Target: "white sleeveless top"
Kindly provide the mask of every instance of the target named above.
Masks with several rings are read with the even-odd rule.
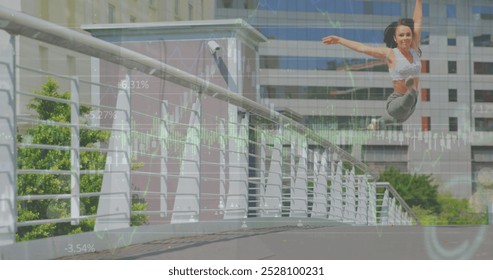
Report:
[[[420,74],[421,70],[421,63],[419,57],[413,48],[410,49],[410,53],[412,54],[413,59],[413,63],[410,63],[398,49],[399,48],[394,48],[393,51],[395,55],[397,61],[395,66],[393,69],[389,68],[389,73],[393,81],[394,80],[404,80],[409,77],[416,77]]]

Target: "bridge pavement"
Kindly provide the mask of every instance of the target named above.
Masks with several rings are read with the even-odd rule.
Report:
[[[218,260],[225,259],[240,260],[244,259],[251,260],[297,260],[409,260],[438,259],[474,259],[493,260],[493,226],[454,226],[432,227],[410,226],[333,226],[331,227],[286,227],[266,229],[249,229],[197,236],[193,237],[175,238],[133,245],[123,248],[67,257],[62,259],[134,259],[143,260],[147,259],[162,260],[170,259],[175,260]]]

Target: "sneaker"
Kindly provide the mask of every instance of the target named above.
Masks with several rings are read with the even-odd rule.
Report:
[[[370,124],[368,124],[367,129],[370,130],[378,130],[378,128],[379,128],[377,119],[373,118],[373,120],[372,118]]]

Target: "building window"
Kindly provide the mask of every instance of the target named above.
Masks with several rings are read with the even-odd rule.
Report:
[[[422,32],[421,35],[421,44],[424,45],[429,45],[430,36],[429,32]]]
[[[114,5],[110,4],[108,4],[108,22],[111,23],[115,23],[115,9],[116,9]]]
[[[493,62],[474,62],[474,74],[479,74],[492,75],[493,73]]]
[[[365,43],[380,44],[383,40],[383,32],[379,29],[351,28],[330,27],[326,28],[313,27],[309,26],[291,25],[281,25],[277,26],[269,25],[260,25],[256,27],[263,35],[272,40],[285,40],[308,41],[314,41],[319,42],[321,38],[330,34],[343,37],[347,39],[354,40]],[[422,38],[425,38],[425,32],[422,32]],[[296,2],[294,1],[286,1],[289,2]]]
[[[353,146],[351,145],[338,145],[339,147],[340,148],[350,154],[352,153],[352,150]]]
[[[427,102],[431,101],[430,98],[430,89],[426,88],[422,88],[421,91],[421,98],[422,102]]]
[[[446,6],[447,18],[456,18],[457,16],[456,9],[456,5],[451,4],[447,4]]]
[[[49,15],[50,8],[49,4],[49,0],[41,0],[40,5],[40,16],[42,19],[49,20],[50,16]]]
[[[76,27],[76,23],[75,18],[76,20],[76,10],[75,1],[67,1],[67,8],[66,12],[67,22],[67,26],[70,28],[74,28]]]
[[[309,128],[317,131],[323,133],[324,131],[343,130],[360,130],[365,129],[370,123],[372,119],[378,119],[380,116],[332,116],[328,115],[328,116],[313,115],[311,116],[304,116],[303,121]],[[388,125],[384,130],[402,131],[402,125]]]
[[[260,90],[262,98],[279,99],[306,99],[339,100],[378,100],[385,101],[394,92],[393,88],[365,88],[343,87],[310,86],[275,86],[271,85],[269,86],[260,86]]]
[[[193,4],[189,3],[188,6],[188,19],[191,20],[192,20],[193,16]]]
[[[475,102],[493,102],[493,90],[475,90],[474,99]]]
[[[364,1],[363,4],[363,10],[364,14],[373,14],[374,12],[373,6],[374,8],[374,6],[372,2]]]
[[[73,56],[68,55],[67,57],[67,61],[68,75],[75,76],[76,74],[76,58]]]
[[[421,124],[422,122],[422,131],[430,131],[431,129],[431,118],[427,116],[423,116],[422,119]]]
[[[362,160],[369,166],[374,170],[379,172],[383,171],[388,168],[392,167],[404,172],[407,172],[408,150],[408,146],[404,145],[362,145]]]
[[[347,71],[383,72],[388,72],[388,65],[380,60],[371,58],[350,58],[328,57],[309,57],[287,56],[260,56],[260,68],[265,69],[285,69],[308,70],[324,70]]]
[[[449,89],[448,98],[449,102],[457,102],[458,100],[457,93],[457,89]]]
[[[473,6],[473,14],[478,15],[480,19],[485,20],[493,20],[493,8],[490,6]]]
[[[369,161],[374,162],[380,162],[384,161],[391,162],[406,162],[408,159],[408,146],[402,145],[362,145],[362,158],[365,163]]]
[[[248,7],[251,9],[266,10],[270,12],[279,11],[310,13],[314,13],[318,14],[322,12],[330,14],[368,15],[401,16],[402,4],[389,1],[361,0],[320,1],[320,0],[315,1],[273,0],[222,0],[218,1],[218,8],[241,8]]]
[[[475,131],[483,131],[492,132],[493,130],[493,118],[475,118]]]
[[[243,4],[243,8],[246,9],[252,9],[252,4],[254,3],[250,0],[245,0]]]
[[[456,74],[457,72],[457,62],[455,61],[448,61],[448,73],[451,74]]]
[[[421,73],[430,73],[430,65],[429,60],[422,60],[421,62],[422,66]]]
[[[175,17],[179,18],[180,16],[180,2],[179,0],[175,0],[174,3],[174,9]]]
[[[493,147],[491,146],[471,146],[471,153],[472,153],[471,157],[472,161],[477,162],[482,162],[486,163],[487,162],[493,162]]]
[[[485,178],[490,178],[491,173],[491,168],[493,168],[493,147],[489,146],[471,146],[471,158],[473,182],[473,192],[475,192],[479,186],[485,186],[484,183],[489,184],[489,180],[485,182],[483,175],[487,177]]]
[[[201,11],[201,19],[203,20],[205,17],[205,9],[206,11],[204,0],[201,0],[200,13]]]
[[[482,35],[475,36],[473,39],[473,43],[475,47],[492,47],[493,45],[493,41],[491,37],[491,34],[480,34]]]
[[[48,63],[49,59],[48,54],[48,48],[43,46],[39,46],[38,49],[39,53],[40,69],[44,71],[48,71]]]
[[[458,130],[458,118],[456,117],[449,117],[449,131],[452,132],[457,132]]]
[[[457,27],[455,23],[451,23],[447,28],[447,45],[450,46],[456,46],[457,44],[457,38],[456,40],[457,34]]]
[[[221,4],[222,2],[222,7],[225,8],[232,8],[232,2],[234,1],[230,0],[223,0],[219,2]]]
[[[422,9],[423,11],[422,12],[424,17],[429,17],[429,4],[425,3],[422,4]]]

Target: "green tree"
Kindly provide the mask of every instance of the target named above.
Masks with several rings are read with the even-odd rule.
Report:
[[[449,194],[440,194],[438,191],[438,185],[434,184],[431,175],[416,175],[401,173],[398,169],[392,168],[384,170],[379,180],[389,182],[412,209],[420,221],[422,225],[454,225],[477,224],[483,224],[487,223],[487,218],[486,213],[474,213],[467,199],[457,199]]]
[[[417,206],[429,210],[433,213],[439,213],[441,210],[441,206],[438,200],[438,185],[434,184],[431,175],[422,175],[401,173],[398,169],[392,167],[385,170],[381,175],[379,181],[389,182],[393,186],[410,207]]]
[[[439,195],[438,200],[441,206],[442,211],[438,215],[440,221],[445,221],[444,225],[445,224],[463,225],[472,224],[487,224],[487,217],[486,213],[473,213],[473,211],[468,200],[466,199],[455,199],[452,195],[448,194],[443,195]]]
[[[22,135],[18,135],[17,141],[41,145],[60,146],[70,146],[71,139],[70,126],[56,126],[50,122],[70,123],[71,111],[69,104],[39,98],[35,98],[26,106],[35,111],[43,123],[32,126]],[[67,171],[71,170],[70,151],[62,149],[47,149],[35,147],[21,147],[17,149],[18,157],[18,170],[40,170]],[[70,194],[70,175],[62,174],[18,174],[18,196],[50,194]],[[20,201],[17,206],[19,222],[33,220],[63,218],[70,217],[70,201],[65,199],[49,199],[45,200],[30,200]],[[21,241],[94,230],[95,219],[87,219],[81,221],[79,225],[74,226],[69,223],[56,223],[22,227],[18,228],[17,240]],[[80,151],[80,170],[104,170],[107,155],[101,152]],[[110,133],[106,131],[85,129],[80,129],[80,147],[90,147],[95,148],[98,144],[107,143]],[[103,174],[81,174],[80,179],[80,193],[100,192],[102,183]],[[47,82],[41,86],[41,90],[35,90],[34,93],[43,96],[60,99],[70,100],[70,92],[58,93],[59,85],[53,78],[48,78]],[[98,197],[81,198],[81,215],[93,215],[97,213]],[[91,108],[86,106],[80,106],[79,114],[84,117],[90,113]],[[132,221],[136,221],[135,226],[146,222],[148,217],[132,217]],[[141,210],[146,208],[145,202],[139,200],[131,207]]]

